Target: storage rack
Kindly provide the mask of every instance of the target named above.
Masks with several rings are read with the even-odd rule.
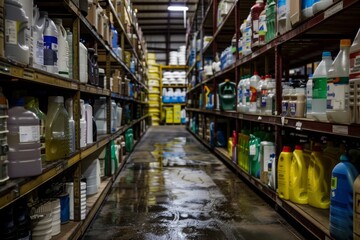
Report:
[[[304,137],[324,136],[334,139],[356,143],[360,137],[360,126],[356,124],[347,125],[315,121],[310,119],[285,117],[280,116],[282,95],[281,82],[289,79],[289,70],[298,67],[303,67],[310,63],[321,60],[321,53],[325,50],[336,54],[339,49],[339,39],[344,38],[353,39],[360,25],[354,24],[360,20],[360,0],[338,0],[326,9],[318,13],[314,16],[293,26],[291,30],[281,35],[254,51],[249,55],[240,59],[238,53],[234,64],[211,77],[203,80],[194,85],[190,84],[193,75],[198,76],[200,70],[190,65],[188,73],[189,89],[187,93],[187,111],[189,119],[196,118],[199,123],[199,132],[195,132],[188,127],[189,131],[201,142],[210,149],[252,186],[256,188],[275,204],[276,208],[284,211],[307,230],[314,238],[323,239],[332,239],[329,232],[329,210],[323,210],[304,205],[295,204],[289,201],[281,199],[276,192],[242,169],[232,161],[226,149],[213,146],[209,142],[209,121],[212,120],[215,124],[215,132],[219,123],[225,122],[238,133],[245,127],[264,126],[275,133],[276,157],[280,154],[283,144],[283,139],[290,135]],[[238,84],[240,76],[251,73],[255,70],[264,73],[274,73],[276,84],[276,103],[277,115],[271,116],[256,114],[241,113],[237,111],[208,110],[200,106],[199,94],[204,93],[203,87],[210,84],[217,93],[217,85],[227,78]],[[197,29],[188,29],[188,35],[187,44],[194,33],[200,29],[203,34],[199,35],[211,34],[213,39],[208,46],[201,50],[198,60],[200,61],[206,56],[214,57],[216,52],[220,52],[231,43],[232,36],[235,34],[238,41],[240,33],[240,20],[245,19],[255,1],[238,0],[220,25],[216,26],[218,0],[211,1],[201,1],[203,6],[208,2],[210,3],[204,11],[196,11],[193,26],[201,19],[201,26]],[[200,132],[200,126],[204,127]]]
[[[122,136],[131,127],[134,131],[135,146],[144,134],[149,123],[149,116],[145,99],[148,92],[147,82],[146,47],[142,34],[135,23],[136,19],[125,8],[125,0],[120,1],[113,1],[107,0],[99,2],[106,11],[107,17],[112,13],[114,20],[114,25],[119,34],[119,42],[123,52],[122,59],[118,57],[112,49],[109,42],[103,38],[81,12],[78,5],[69,0],[63,0],[54,2],[42,0],[33,0],[40,9],[48,12],[50,17],[63,17],[63,26],[72,28],[73,38],[73,79],[66,78],[14,62],[0,55],[0,74],[2,78],[3,93],[9,98],[15,89],[29,89],[41,92],[40,96],[46,103],[47,96],[54,95],[62,95],[73,98],[74,104],[74,113],[76,140],[76,150],[70,157],[43,164],[42,174],[34,177],[11,179],[4,185],[0,186],[0,212],[16,203],[33,195],[40,187],[72,172],[72,176],[74,180],[74,221],[61,226],[61,233],[52,239],[78,239],[86,230],[104,200],[112,185],[131,153],[131,151],[120,157],[120,165],[115,173],[111,174],[111,167],[107,168],[98,193],[88,198],[87,203],[87,212],[85,220],[80,220],[80,193],[81,163],[85,160],[94,160],[101,149],[106,148],[107,154],[111,153],[110,142]],[[80,98],[94,99],[101,96],[107,98],[107,134],[99,136],[97,141],[80,149]],[[80,83],[79,78],[79,42],[84,36],[99,53],[98,63],[100,67],[104,67],[106,72],[106,88]],[[120,129],[111,133],[110,128],[110,110],[111,99],[123,103],[130,104],[132,115],[128,122],[123,123]],[[116,69],[120,70],[122,79],[128,77],[135,87],[137,95],[130,97],[122,91],[110,89],[110,72]],[[138,74],[132,73],[124,61],[125,57],[124,49],[130,51],[137,59]],[[124,26],[126,24],[124,16],[126,12],[132,19],[130,27],[126,30]],[[0,18],[4,19],[4,11],[1,11]],[[1,2],[0,9],[4,9],[4,2]],[[110,157],[107,161],[107,165],[111,166]],[[131,37],[136,34],[138,41]],[[116,3],[122,4],[115,7]],[[120,18],[117,16],[120,11]]]
[[[163,71],[174,70],[182,70],[186,71],[187,70],[187,66],[183,66],[179,65],[180,66],[164,65],[160,65],[160,94],[162,94],[163,87],[164,88],[172,88],[176,89],[177,88],[185,89],[187,88],[187,84],[163,84],[162,80],[163,78]],[[182,108],[183,109],[184,108],[186,104],[185,103],[163,103],[162,99],[161,97],[160,106],[160,119],[162,120],[164,116],[163,115],[163,108],[166,107],[172,107],[176,104],[176,105],[180,105]]]

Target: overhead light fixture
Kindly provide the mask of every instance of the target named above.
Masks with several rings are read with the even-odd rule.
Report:
[[[180,6],[173,5],[169,6],[168,5],[168,10],[171,11],[188,11],[188,7],[184,6]]]
[[[186,11],[188,11],[188,7],[187,6],[171,5],[169,6],[168,7],[168,11],[181,11],[183,12],[184,24],[184,28],[186,28]]]

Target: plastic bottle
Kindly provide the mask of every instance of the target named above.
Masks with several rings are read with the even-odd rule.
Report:
[[[277,170],[276,165],[277,163],[275,153],[274,153],[270,155],[270,160],[268,166],[268,180],[269,178],[268,186],[272,188],[274,190],[276,190],[277,183],[276,180],[276,174],[277,176],[276,168]]]
[[[236,92],[235,87],[236,89],[236,84],[228,79],[227,79],[222,83],[220,83],[218,89],[218,93],[220,100],[220,105],[221,109],[225,111],[230,110],[235,110],[236,108]]]
[[[271,155],[275,153],[275,146],[273,142],[265,141],[261,141],[260,144],[260,156],[259,154],[260,162],[260,179],[262,183],[267,184],[268,184],[269,180],[269,167]]]
[[[45,138],[47,150],[46,153],[46,161],[52,161],[68,157],[70,152],[69,120],[69,116],[64,106],[64,98],[61,96],[49,96],[48,99],[48,111],[46,121],[46,131]]]
[[[259,46],[262,46],[266,44],[265,37],[267,30],[266,16],[266,12],[267,4],[266,4],[264,9],[263,10],[260,14],[259,19]]]
[[[85,111],[86,129],[86,144],[90,144],[93,143],[94,139],[93,132],[93,110],[92,106],[88,103],[85,103],[84,105]]]
[[[257,137],[251,134],[250,133],[249,150],[249,169],[250,174],[254,177],[260,178],[259,173],[260,175],[260,157],[259,159],[260,151],[260,138]]]
[[[70,147],[70,153],[74,153],[76,149],[75,136],[75,122],[73,116],[73,99],[69,98],[65,100],[65,103],[66,109],[69,115],[69,129]]]
[[[345,154],[340,157],[340,163],[336,165],[332,171],[331,188],[330,218],[330,235],[336,239],[352,239],[353,235],[353,195],[354,183],[355,179],[359,174],[357,170],[354,165],[350,163],[349,159]]]
[[[350,48],[350,70],[349,79],[359,79],[360,77],[360,27],[353,42]]]
[[[264,98],[262,101],[262,106],[265,115],[274,115],[275,113],[275,95],[276,97],[275,90],[275,82],[272,81],[272,78],[271,81],[269,81],[267,85],[268,89],[268,94],[266,98],[266,103],[264,108]]]
[[[87,137],[87,126],[85,110],[84,101],[83,99],[80,99],[80,108],[81,112],[80,125],[80,148],[86,147]]]
[[[307,117],[315,119],[319,121],[327,121],[326,111],[327,91],[327,85],[328,73],[332,63],[331,53],[326,51],[322,53],[322,60],[318,66],[315,70],[313,75],[312,100],[311,111],[307,111]]]
[[[68,66],[69,74],[69,78],[72,79],[73,77],[73,35],[69,28],[67,28],[66,31],[66,39],[68,43],[68,52],[69,68]]]
[[[290,114],[290,108],[289,104],[291,96],[292,89],[290,88],[285,87],[283,88],[282,101],[282,111],[281,115],[284,116],[289,116]]]
[[[262,91],[262,87],[264,83],[265,85],[265,78],[263,77],[262,76],[256,87],[256,93],[257,91],[256,96],[257,96],[256,103],[256,113],[261,114],[261,107],[262,97],[261,95]]]
[[[45,162],[46,156],[45,135],[45,128],[46,114],[42,112],[39,108],[38,99],[37,99],[33,97],[25,97],[25,109],[32,111],[38,117],[40,121],[40,132],[41,152],[41,160]]]
[[[87,60],[87,66],[88,78],[87,82],[90,84],[95,85],[95,78],[94,65],[93,60],[95,52],[95,49],[93,48],[88,48],[87,51],[88,51]]]
[[[303,19],[305,19],[309,18],[313,16],[313,5],[314,1],[312,0],[302,0],[301,3],[302,15]]]
[[[243,43],[243,55],[246,56],[252,53],[251,46],[252,38],[251,21],[251,13],[250,13],[245,21],[245,28],[243,36],[244,36]]]
[[[41,174],[42,170],[41,156],[40,129],[40,121],[36,114],[24,108],[25,102],[23,98],[16,100],[13,107],[9,109],[8,128],[8,144],[9,148],[8,157],[9,162],[8,165],[8,173],[10,178],[24,177],[29,176],[35,176]]]
[[[299,145],[296,145],[293,154],[291,161],[290,172],[290,182],[289,189],[290,201],[300,204],[308,204],[307,183],[309,159],[306,159],[303,153],[303,147]]]
[[[305,94],[305,88],[296,88],[292,96],[291,97],[292,100],[290,102],[290,114],[292,117],[303,118],[305,115],[305,107],[306,109],[305,102],[306,99]]]
[[[351,42],[351,40],[347,39],[342,39],[340,42],[340,50],[337,56],[333,62],[328,72],[328,76],[327,87],[328,90],[327,95],[327,107],[326,111],[327,117],[329,121],[342,124],[346,124],[350,123],[349,95],[349,53]]]
[[[250,78],[247,74],[244,79],[243,90],[242,104],[243,108],[243,112],[245,113],[249,112],[250,102]]]
[[[92,59],[93,64],[94,80],[94,85],[97,86],[99,85],[99,73],[98,58],[98,54],[95,52]]]
[[[227,143],[227,149],[229,157],[232,158],[233,155],[232,154],[233,142],[232,137],[229,137]]]
[[[323,154],[319,146],[315,145],[312,150],[311,155],[308,171],[308,204],[314,207],[324,209],[328,209],[330,205],[330,192],[331,170],[331,160]]]
[[[333,2],[333,0],[314,0],[313,7],[312,5],[313,11],[313,13],[314,15],[330,6]]]
[[[242,77],[242,78],[239,82],[237,88],[238,97],[237,98],[237,109],[239,112],[243,112],[244,109],[242,100],[243,98],[243,93],[244,95],[243,91],[244,87],[243,89],[244,83],[244,77]]]
[[[32,57],[32,66],[41,69],[44,67],[44,39],[43,34],[45,26],[45,19],[44,17],[40,17],[40,13],[38,8],[35,6],[33,10],[33,14],[32,33],[32,42],[33,40],[32,47],[32,52],[33,50]]]
[[[277,9],[275,0],[269,0],[267,1],[266,14],[266,23],[267,29],[265,37],[265,41],[268,42],[275,38],[277,30],[276,23],[277,23],[276,18],[276,9]]]
[[[111,132],[115,132],[116,131],[117,121],[117,106],[115,100],[112,100],[111,103]]]
[[[311,118],[313,99],[313,91],[312,93],[313,85],[313,74],[310,74],[308,80],[306,84],[306,116],[307,118]]]
[[[263,79],[262,84],[260,89],[260,93],[258,97],[259,98],[258,103],[259,101],[259,107],[260,109],[258,111],[259,113],[264,114],[272,110],[272,106],[267,106],[268,102],[267,98],[268,98],[270,92],[269,90],[271,89],[270,82],[271,78],[270,75],[266,75],[264,81]],[[271,115],[270,113],[269,115]]]
[[[22,9],[24,10],[25,14],[28,19],[28,23],[27,28],[25,32],[26,45],[30,46],[29,47],[29,55],[31,58],[32,53],[31,53],[33,48],[32,43],[32,34],[31,29],[33,21],[33,0],[15,0],[18,2],[22,5]]]
[[[232,136],[232,160],[236,165],[237,161],[237,132],[234,130],[233,129]]]
[[[119,46],[118,43],[118,33],[115,27],[113,26],[115,25],[111,25],[112,37],[112,48],[115,53],[118,53],[118,50],[117,50]]]
[[[26,39],[28,32],[28,26],[29,20],[24,11],[21,4],[14,0],[5,0],[4,5],[5,31],[5,56],[10,59],[22,63],[26,65],[29,64],[30,52],[30,48],[29,44],[28,39]]]
[[[252,37],[252,49],[259,46],[259,18],[261,13],[264,9],[265,8],[264,1],[262,0],[256,0],[256,2],[251,8],[251,19]]]
[[[79,45],[79,69],[88,69],[88,51],[84,44],[80,42]],[[79,79],[81,83],[87,83],[88,81],[88,72],[87,70],[85,71],[80,71],[79,75]]]
[[[100,135],[105,134],[107,133],[106,108],[106,98],[104,97],[100,97],[100,98],[95,100],[94,105],[94,116],[97,128],[97,134]]]
[[[277,193],[278,191],[278,196],[283,199],[288,200],[290,196],[289,197],[289,192],[290,172],[290,168],[292,155],[293,155],[289,146],[284,146],[282,151],[280,154],[278,161],[277,174],[278,188]]]
[[[63,76],[65,77],[69,77],[69,46],[67,40],[67,33],[65,29],[62,24],[62,19],[56,18],[55,17],[54,22],[56,25],[58,33],[58,62],[57,60],[58,66],[58,73]]]
[[[257,109],[256,100],[257,102],[257,91],[256,89],[258,84],[261,79],[257,72],[254,72],[254,74],[250,79],[250,101],[249,112],[252,113],[256,113]]]
[[[290,16],[290,0],[278,0],[277,5],[277,29],[279,33],[279,34],[283,34],[291,29]]]
[[[43,11],[39,13],[45,18],[44,37],[44,64],[48,72],[56,74],[58,73],[58,36],[59,34],[56,26],[54,22],[48,17],[48,13]]]
[[[117,115],[117,121],[116,128],[118,131],[121,127],[122,119],[122,109],[120,103],[117,103],[116,111]]]

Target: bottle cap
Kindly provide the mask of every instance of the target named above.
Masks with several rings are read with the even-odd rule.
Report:
[[[329,57],[330,56],[331,58],[331,52],[327,51],[324,51],[322,54],[323,57]]]
[[[347,155],[346,154],[342,154],[340,157],[340,161],[342,162],[346,162],[350,160],[349,159]]]
[[[340,46],[351,46],[351,40],[349,39],[341,39],[340,42]]]
[[[303,150],[303,146],[301,145],[295,145],[295,150]]]
[[[291,152],[291,148],[288,146],[283,146],[283,148],[282,152]]]

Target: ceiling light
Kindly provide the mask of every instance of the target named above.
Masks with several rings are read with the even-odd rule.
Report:
[[[171,11],[188,11],[188,7],[184,6],[178,6],[172,5],[174,6],[168,6],[168,10]]]

